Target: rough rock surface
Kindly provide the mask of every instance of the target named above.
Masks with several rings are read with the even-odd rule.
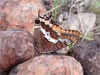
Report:
[[[42,4],[41,0],[0,0],[0,14],[4,14],[6,15],[2,15],[2,19],[0,19],[1,21],[0,22],[0,26],[4,25],[4,27],[1,27],[4,29],[0,29],[0,30],[11,29],[23,29],[30,32],[31,33],[33,33],[34,29],[34,21],[36,17],[37,19],[39,9],[41,12],[42,13],[46,11],[44,6]],[[8,28],[5,28],[5,23],[7,23],[10,25],[6,26]],[[4,22],[1,22],[2,21]]]
[[[80,13],[80,14],[72,14],[70,15],[70,18],[67,16],[68,15],[68,13],[61,14],[62,15],[62,19],[65,19],[66,18],[67,20],[65,20],[61,22],[62,23],[62,27],[69,29],[78,30],[78,31],[81,31],[83,34],[90,33],[90,32],[93,29],[94,26],[96,21],[96,15],[92,13]],[[61,17],[58,18],[59,21],[59,18],[61,19]],[[68,19],[69,18],[69,19]]]
[[[36,57],[32,59],[30,59],[30,60],[18,65],[18,66],[13,69],[12,70],[10,74],[8,75],[83,75],[83,71],[82,67],[79,62],[78,62],[73,58],[68,56],[64,56],[50,55],[43,55]]]
[[[95,36],[95,39],[92,41],[86,41],[79,43],[81,44],[76,45],[74,50],[73,51],[73,55],[80,61],[83,66],[85,74],[86,75],[100,75],[100,34],[99,36]]]
[[[84,12],[85,11],[87,7],[89,7],[92,1],[90,0],[74,0],[76,1],[72,0],[68,0],[68,4],[67,4],[72,13],[80,12]]]
[[[34,51],[32,41],[33,41],[32,38],[31,34],[25,31],[15,31],[11,30],[13,31],[1,31],[0,34],[0,73],[9,71],[13,66],[19,63],[29,59],[34,56]]]

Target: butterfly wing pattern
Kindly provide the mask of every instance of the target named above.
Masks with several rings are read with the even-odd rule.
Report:
[[[34,44],[33,42],[34,46],[34,50],[35,48],[36,52],[41,53],[46,53],[56,51],[66,47],[72,43],[76,43],[80,37],[81,36],[80,32],[79,32],[76,30],[69,30],[61,28],[61,27],[51,20],[51,18],[46,16],[45,14],[44,17],[42,17],[39,15],[38,19],[36,20],[36,24],[37,22],[40,26],[35,29],[34,34]]]

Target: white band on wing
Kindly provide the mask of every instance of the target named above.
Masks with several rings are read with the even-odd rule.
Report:
[[[46,32],[44,28],[43,30],[42,26],[40,29],[42,33],[43,33],[45,38],[49,41],[53,43],[57,43],[58,40],[55,39],[50,36],[50,32]]]

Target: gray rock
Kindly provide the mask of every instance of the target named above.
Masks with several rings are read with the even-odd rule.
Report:
[[[81,44],[76,45],[73,51],[73,55],[80,61],[83,66],[85,74],[88,75],[100,75],[100,36],[97,36],[99,37],[92,41],[86,41],[79,43]]]
[[[63,20],[63,18],[67,18],[67,20],[62,21],[62,27],[67,29],[76,30],[80,31],[81,32],[85,35],[85,34],[89,34],[90,32],[93,28],[95,24],[96,20],[96,15],[92,13],[82,13],[78,14],[70,14],[70,17],[66,16],[61,17]],[[62,13],[62,15],[63,15],[63,14]]]
[[[90,6],[92,0],[68,0],[68,6],[71,12],[74,13],[80,12],[84,12],[85,9]]]

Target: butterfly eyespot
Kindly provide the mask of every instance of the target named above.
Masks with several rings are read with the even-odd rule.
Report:
[[[49,33],[46,34],[49,35]]]
[[[40,22],[39,18],[38,20],[37,18],[35,21],[35,24],[39,24]]]

